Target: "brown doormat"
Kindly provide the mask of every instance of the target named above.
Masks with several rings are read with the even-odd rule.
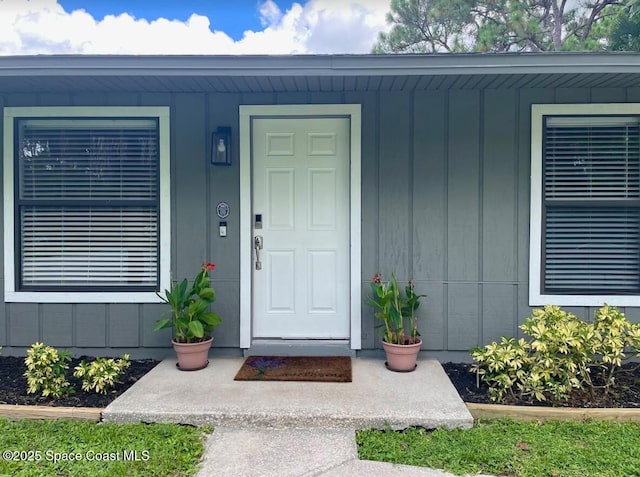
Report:
[[[351,357],[346,357],[325,356],[313,357],[286,357],[264,356],[253,356],[247,358],[233,380],[294,381],[342,382],[352,382]]]

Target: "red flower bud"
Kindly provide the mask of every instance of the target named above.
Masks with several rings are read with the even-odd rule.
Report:
[[[201,268],[202,270],[202,272],[207,273],[214,270],[215,266],[215,264],[206,262],[204,263],[203,263]]]

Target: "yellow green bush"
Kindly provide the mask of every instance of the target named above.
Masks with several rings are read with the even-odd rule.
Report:
[[[73,389],[66,377],[66,373],[71,357],[67,351],[59,351],[52,347],[36,341],[27,352],[25,363],[27,370],[24,375],[27,379],[27,393],[35,393],[39,392],[45,397],[50,396],[57,398],[72,393]]]
[[[74,376],[82,379],[82,389],[85,391],[94,391],[98,393],[106,394],[110,390],[117,384],[127,368],[130,366],[129,355],[125,353],[120,359],[106,358],[99,357],[88,363],[83,360],[75,367]]]
[[[519,339],[502,337],[500,343],[494,342],[473,350],[472,355],[475,361],[473,368],[488,385],[490,398],[495,401],[502,401],[508,396],[521,400],[562,402],[567,400],[573,389],[587,390],[592,393],[601,392],[608,393],[615,382],[615,375],[624,361],[632,356],[640,357],[640,324],[629,322],[617,308],[606,304],[596,312],[593,323],[583,321],[558,306],[548,305],[541,309],[534,309],[532,315],[519,327],[528,338]]]

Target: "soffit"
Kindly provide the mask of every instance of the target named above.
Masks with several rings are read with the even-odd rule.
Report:
[[[640,87],[640,54],[568,54],[508,55],[346,55],[267,57],[152,56],[148,57],[112,56],[62,56],[0,57],[0,93],[52,94],[74,92],[98,93],[105,92],[164,93],[169,92],[274,93],[408,91],[463,89],[566,88],[621,88]]]

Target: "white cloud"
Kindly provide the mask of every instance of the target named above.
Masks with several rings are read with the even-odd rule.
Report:
[[[211,31],[209,18],[194,13],[186,22],[161,18],[153,20],[137,19],[127,14],[109,15],[99,21],[83,10],[67,12],[54,0],[0,0],[0,55],[27,54],[222,54],[363,53],[370,52],[379,31],[388,29],[384,19],[389,6],[389,0],[311,0],[295,3],[284,12],[271,0],[265,0],[258,5],[258,11],[263,29],[259,31],[245,31],[242,39],[235,41],[223,31]]]
[[[277,23],[282,17],[282,13],[280,9],[276,3],[271,0],[266,0],[259,6],[260,20],[263,27],[267,27],[271,24]]]
[[[376,40],[379,31],[386,30],[385,15],[389,8],[389,2],[373,0],[365,2],[330,0],[312,0],[304,7],[308,12],[306,19],[309,34],[306,43],[307,48],[313,53],[328,53],[369,52]]]

